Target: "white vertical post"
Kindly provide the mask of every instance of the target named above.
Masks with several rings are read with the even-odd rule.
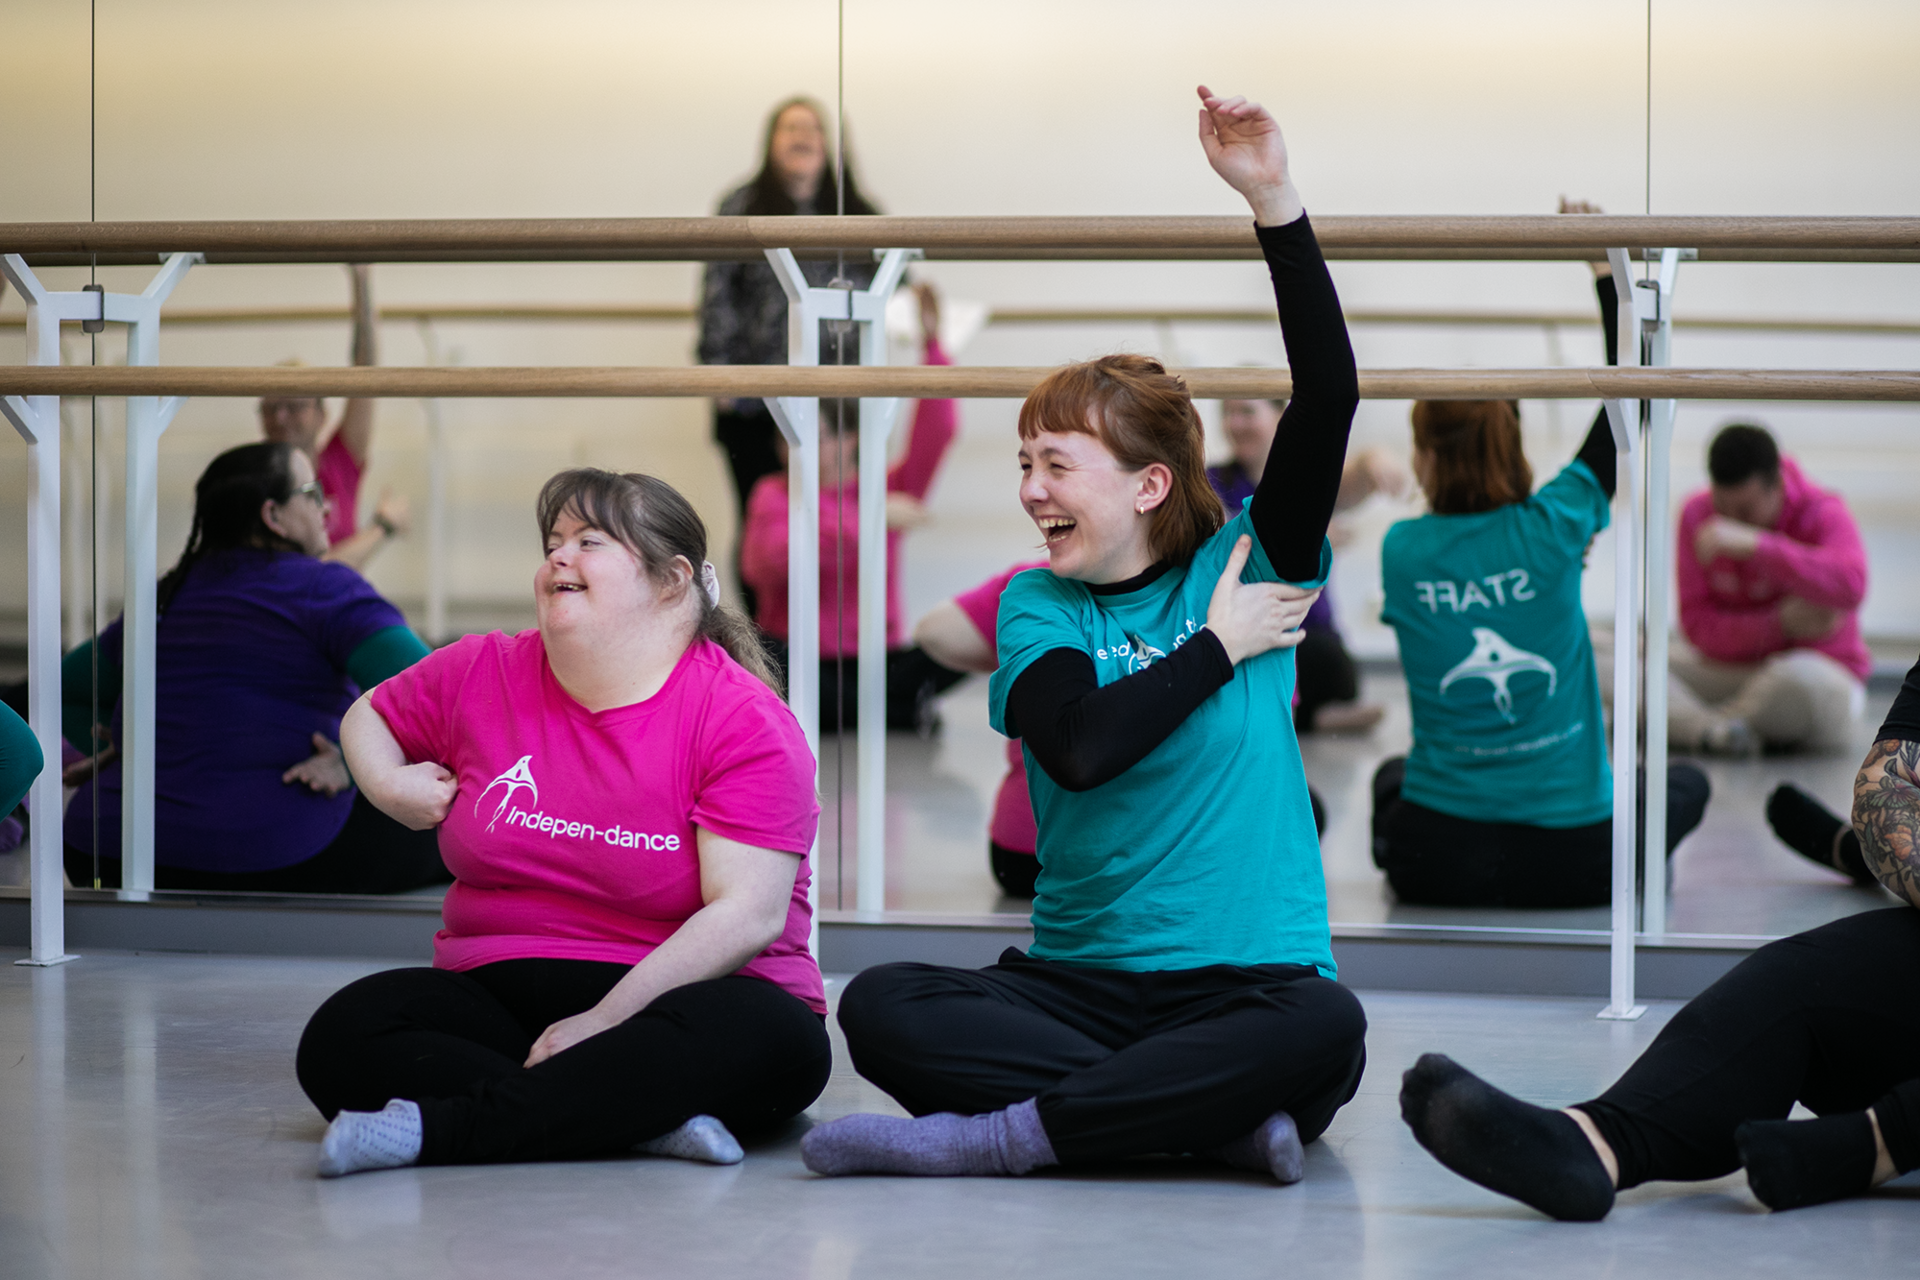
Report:
[[[447,473],[449,463],[441,404],[436,398],[420,401],[427,424],[428,498],[426,520],[425,632],[428,643],[436,645],[446,642],[450,634],[447,613]],[[423,317],[419,322],[420,334],[428,365],[441,364],[440,353],[430,319]]]
[[[886,776],[888,569],[889,552],[886,515],[889,439],[900,401],[891,399],[860,400],[858,603],[858,719],[857,768],[858,910],[877,913],[886,910]],[[853,294],[849,304],[860,333],[860,362],[864,367],[887,364],[886,306],[905,270],[909,252],[896,249],[883,252],[879,271],[868,289]]]
[[[1642,929],[1647,935],[1662,936],[1667,930],[1666,781],[1668,758],[1667,721],[1669,610],[1674,555],[1670,492],[1671,445],[1678,400],[1667,399],[1650,402],[1646,437],[1645,610],[1645,654],[1646,789]],[[1645,340],[1644,364],[1665,367],[1672,364],[1673,292],[1678,262],[1686,251],[1669,248],[1662,250],[1653,280],[1635,286],[1637,319]]]
[[[874,399],[860,401],[858,652],[857,908],[863,912],[885,910],[886,512],[887,441],[899,401]],[[789,444],[789,702],[818,755],[819,565],[818,399],[779,398],[767,401]],[[877,252],[881,266],[866,290],[811,287],[789,249],[765,251],[789,301],[789,365],[818,365],[818,323],[828,319],[851,320],[859,329],[862,365],[886,364],[885,307],[916,250],[892,249]]]
[[[154,889],[154,799],[157,686],[157,443],[181,405],[181,398],[129,397],[127,409],[123,658],[121,853],[122,895],[138,898]],[[128,323],[128,366],[157,365],[160,308],[188,269],[202,258],[197,254],[175,253],[139,296],[110,294],[105,297],[106,320]]]
[[[28,720],[45,763],[28,791],[32,818],[30,851],[30,955],[20,963],[37,966],[55,965],[75,958],[65,953],[64,925],[60,701],[61,624],[60,413],[58,396],[8,397],[0,401],[0,410],[27,443],[29,463],[27,523],[28,595]],[[0,269],[26,301],[26,358],[29,365],[56,365],[60,362],[59,325],[69,309],[76,318],[94,318],[89,308],[99,307],[98,294],[52,294],[45,290],[20,256],[6,254]]]
[[[1638,705],[1637,693],[1639,653],[1638,628],[1642,518],[1639,499],[1642,446],[1639,401],[1607,400],[1605,405],[1617,450],[1616,576],[1614,634],[1612,881],[1609,1004],[1598,1014],[1602,1019],[1633,1020],[1644,1014],[1644,1006],[1635,1004],[1635,860],[1638,830],[1636,806]],[[1612,250],[1609,255],[1621,301],[1621,364],[1639,364],[1638,325],[1632,324],[1634,287],[1625,250]]]

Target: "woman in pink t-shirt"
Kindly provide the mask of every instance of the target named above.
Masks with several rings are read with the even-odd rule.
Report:
[[[655,478],[582,469],[554,476],[538,500],[547,556],[535,576],[538,630],[465,637],[374,689],[348,712],[340,736],[356,781],[376,806],[413,829],[436,828],[453,883],[431,967],[377,973],[338,992],[311,1018],[298,1052],[299,1082],[332,1124],[321,1149],[323,1176],[402,1165],[577,1158],[633,1149],[726,1163],[742,1158],[731,1130],[763,1129],[791,1118],[818,1097],[831,1067],[821,977],[809,950],[808,859],[818,820],[814,763],[797,722],[771,686],[772,668],[744,616],[719,606],[703,523],[679,493]]]

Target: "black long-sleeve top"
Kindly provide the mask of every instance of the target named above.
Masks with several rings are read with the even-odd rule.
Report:
[[[1284,580],[1307,581],[1318,577],[1324,540],[1337,500],[1350,430],[1358,399],[1357,371],[1338,297],[1307,217],[1280,226],[1255,228],[1274,284],[1278,313],[1294,385],[1248,513],[1269,562]],[[1127,771],[1166,739],[1204,700],[1233,679],[1233,665],[1218,637],[1205,628],[1166,658],[1102,687],[1091,654],[1065,647],[1045,652],[1022,672],[1008,694],[1006,721],[1010,733],[1023,738],[1034,759],[1058,785],[1072,792],[1092,789]],[[1162,561],[1128,581],[1088,587],[1095,596],[1136,592],[1176,566]]]
[[[1587,465],[1609,499],[1615,495],[1617,484],[1616,448],[1604,404],[1597,414],[1589,433],[1576,457]],[[1597,277],[1595,285],[1602,317],[1605,339],[1606,362],[1609,366],[1618,365],[1618,295],[1612,277]]]

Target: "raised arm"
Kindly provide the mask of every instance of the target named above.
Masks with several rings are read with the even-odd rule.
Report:
[[[378,364],[378,319],[373,303],[369,267],[365,264],[351,264],[353,328],[351,361],[354,366],[373,366]],[[356,397],[347,401],[338,430],[339,437],[356,464],[364,468],[369,460],[376,400]]]
[[[1240,97],[1224,99],[1201,86],[1200,138],[1212,168],[1248,201],[1273,282],[1280,323],[1294,385],[1251,505],[1251,521],[1270,562],[1285,580],[1305,581],[1318,577],[1322,542],[1338,501],[1351,422],[1358,402],[1357,372],[1338,298],[1292,179],[1284,139],[1270,112]]]
[[[1608,498],[1613,498],[1617,487],[1616,449],[1606,408],[1602,405],[1576,457],[1578,461],[1585,463]],[[1618,295],[1609,269],[1596,269],[1595,286],[1602,317],[1607,365],[1612,366],[1618,364]]]

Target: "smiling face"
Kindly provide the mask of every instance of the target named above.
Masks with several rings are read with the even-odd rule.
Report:
[[[769,158],[782,184],[794,199],[803,199],[816,192],[825,169],[826,153],[824,130],[820,119],[810,107],[797,102],[783,110],[774,123],[769,145]]]
[[[534,579],[538,625],[544,638],[644,626],[671,605],[636,554],[610,535],[581,521],[572,510],[562,511],[546,539],[547,553]],[[677,593],[684,605],[684,588]]]
[[[1022,505],[1045,539],[1051,569],[1056,575],[1099,585],[1119,582],[1143,572],[1154,563],[1149,541],[1149,513],[1165,501],[1170,489],[1171,471],[1157,462],[1135,471],[1124,470],[1104,444],[1092,434],[1041,432],[1022,442],[1019,458],[1023,478],[1020,491]]]

